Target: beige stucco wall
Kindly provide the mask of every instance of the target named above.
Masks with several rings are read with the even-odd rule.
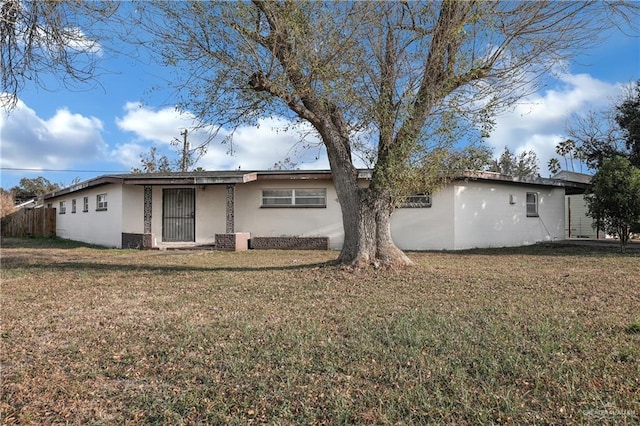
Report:
[[[56,235],[61,238],[112,247],[120,247],[121,243],[122,215],[122,196],[123,190],[121,185],[110,184],[97,187],[46,200],[45,203],[52,203],[52,206],[58,209],[56,221]],[[107,193],[107,211],[96,211],[97,194]],[[66,214],[59,214],[59,201],[66,201]],[[89,208],[87,212],[83,212],[83,199],[86,195],[89,200]],[[73,198],[77,203],[76,213],[71,213],[71,207]]]
[[[151,222],[151,231],[154,237],[153,246],[157,246],[162,243],[162,214],[163,210],[162,199],[162,195],[163,187],[157,186],[153,186],[152,189]]]
[[[448,250],[481,247],[497,247],[530,244],[540,241],[562,239],[564,234],[564,192],[562,188],[553,188],[470,181],[452,184],[435,194],[430,208],[403,208],[395,211],[391,220],[392,237],[398,246],[405,250]],[[291,236],[328,236],[331,249],[340,249],[344,240],[340,206],[331,180],[260,180],[235,186],[235,232],[247,232],[254,236],[264,237]],[[205,186],[182,186],[186,188],[195,188],[196,200],[196,242],[200,244],[210,244],[215,242],[215,233],[226,233],[226,185]],[[261,208],[261,190],[266,189],[280,189],[323,188],[327,191],[327,208]],[[153,187],[152,228],[157,244],[162,244],[162,190],[177,187]],[[526,217],[526,192],[537,192],[539,196],[539,217],[533,218]],[[515,196],[516,204],[509,204],[510,195]],[[143,213],[141,209],[137,214],[142,222]]]
[[[226,227],[226,189],[225,185],[210,185],[206,186],[186,185],[178,186],[152,186],[152,232],[154,235],[154,245],[161,245],[163,241],[162,239],[163,213],[163,189],[169,189],[190,188],[195,190],[195,238],[197,243],[202,244],[213,244],[215,241],[215,233],[225,233]],[[139,214],[143,221],[143,211]]]
[[[206,244],[213,244],[215,241],[215,234],[226,233],[226,185],[211,185],[213,186],[196,187],[196,242]]]
[[[543,241],[552,241],[564,238],[564,189],[539,186],[508,185],[492,182],[474,181],[455,182],[454,189],[455,219],[454,249],[465,249],[479,247],[502,247],[527,245]],[[539,208],[539,217],[526,217],[526,192],[538,192]]]
[[[287,236],[300,236],[304,237],[323,236],[329,237],[329,244],[331,249],[337,249],[341,248],[344,238],[340,208],[334,186],[330,180],[322,180],[311,179],[305,180],[264,181],[260,180],[236,186],[235,219],[235,232],[250,232],[252,236],[266,237]],[[261,189],[286,189],[303,188],[310,189],[323,188],[327,190],[326,208],[261,208]]]

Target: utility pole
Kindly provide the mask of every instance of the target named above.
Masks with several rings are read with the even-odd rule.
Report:
[[[187,139],[188,132],[189,131],[185,128],[183,132],[179,133],[183,136],[183,150],[182,154],[181,169],[182,172],[187,172],[188,170],[188,165],[189,147]]]

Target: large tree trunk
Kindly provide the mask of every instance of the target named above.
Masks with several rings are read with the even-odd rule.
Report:
[[[334,128],[328,131],[323,127],[322,135],[326,145],[334,183],[341,207],[344,233],[344,243],[338,259],[338,263],[359,267],[371,265],[376,267],[383,266],[405,266],[413,263],[396,245],[391,238],[390,221],[393,208],[390,197],[387,191],[380,188],[360,187],[358,183],[358,172],[352,164],[348,141],[348,136],[342,134]]]
[[[388,196],[382,191],[377,191],[370,188],[356,188],[353,195],[354,202],[342,203],[342,212],[345,237],[343,247],[338,260],[341,264],[348,264],[357,267],[372,265],[376,267],[383,266],[404,266],[412,264],[411,260],[396,246],[391,237],[390,220],[393,210]]]
[[[341,207],[344,232],[344,243],[338,262],[356,266],[375,265],[404,266],[413,262],[393,243],[390,230],[390,218],[393,210],[387,186],[373,185],[369,188],[360,188],[358,184],[358,172],[353,164],[349,126],[338,104],[323,96],[323,91],[318,92],[312,85],[313,78],[302,70],[307,69],[300,60],[304,56],[298,56],[298,45],[292,42],[296,36],[290,30],[288,5],[284,4],[254,0],[254,5],[263,13],[270,29],[268,38],[259,33],[244,33],[271,52],[279,62],[291,87],[285,89],[271,80],[260,69],[249,78],[249,86],[255,91],[266,92],[280,99],[300,118],[309,122],[319,133],[326,148],[335,187]],[[391,125],[384,134],[388,138],[393,133]],[[387,166],[389,162],[385,160],[380,168]],[[389,94],[391,86],[387,85],[385,91]],[[385,147],[384,155],[388,155],[389,147]],[[390,119],[395,115],[391,112],[386,119]],[[388,61],[393,62],[394,58],[389,56]]]

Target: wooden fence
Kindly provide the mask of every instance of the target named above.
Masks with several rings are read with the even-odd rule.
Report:
[[[22,209],[15,212],[2,218],[0,226],[2,237],[50,237],[56,235],[56,208],[38,208],[36,209]]]

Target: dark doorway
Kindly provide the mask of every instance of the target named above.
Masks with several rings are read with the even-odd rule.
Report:
[[[163,242],[195,242],[195,189],[191,188],[183,188],[181,189],[163,189]]]

